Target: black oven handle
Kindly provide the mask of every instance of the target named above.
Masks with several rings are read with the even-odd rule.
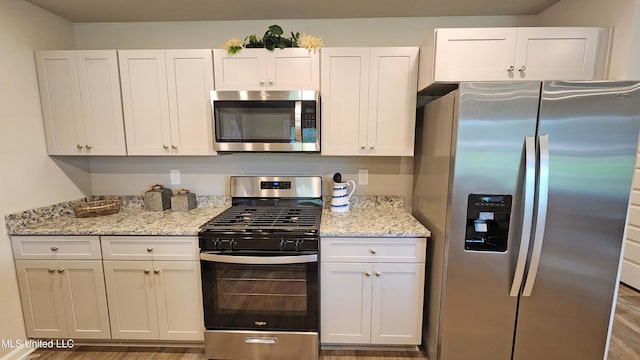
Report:
[[[318,261],[318,254],[305,255],[283,256],[245,256],[225,255],[205,253],[200,253],[200,260],[205,261],[238,264],[291,264],[312,263]]]

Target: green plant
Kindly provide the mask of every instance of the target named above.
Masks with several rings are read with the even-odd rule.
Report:
[[[237,53],[243,48],[265,48],[271,51],[277,48],[282,49],[290,47],[299,47],[298,42],[300,38],[300,32],[293,33],[292,31],[290,37],[283,37],[284,31],[279,25],[270,25],[262,38],[258,38],[257,35],[253,34],[246,37],[243,43],[236,39],[232,39],[226,42],[223,46],[227,51],[228,53],[233,54]]]

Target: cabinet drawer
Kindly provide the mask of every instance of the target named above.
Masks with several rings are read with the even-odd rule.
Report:
[[[98,236],[11,236],[14,258],[16,259],[101,259],[100,242]]]
[[[425,262],[426,252],[426,238],[321,238],[321,261],[326,262]]]
[[[197,237],[155,236],[104,236],[102,239],[102,250],[104,259],[115,260],[198,260],[198,244]]]

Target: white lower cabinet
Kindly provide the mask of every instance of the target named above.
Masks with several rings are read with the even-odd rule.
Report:
[[[421,343],[421,331],[424,291],[424,279],[426,239],[422,238],[383,239],[379,238],[324,238],[321,242],[321,344],[417,345]],[[395,241],[401,248],[418,250],[415,259],[405,254],[395,256],[384,249],[391,249]],[[340,249],[345,250],[341,257]]]
[[[156,238],[156,243],[148,241],[154,237],[140,237],[148,247],[138,255],[140,259],[135,257],[131,260],[104,260],[105,279],[113,339],[132,340],[158,340],[203,341],[203,327],[199,265],[196,252],[192,256],[192,260],[173,261],[169,260],[146,260],[158,255],[150,254],[157,249],[162,248],[163,242],[161,237]],[[103,239],[103,247],[107,243]],[[113,240],[117,237],[109,237]],[[105,253],[105,259],[109,254]]]
[[[37,338],[110,339],[110,329],[99,240],[98,236],[12,236],[11,240],[15,261],[18,283],[24,316],[27,337]]]

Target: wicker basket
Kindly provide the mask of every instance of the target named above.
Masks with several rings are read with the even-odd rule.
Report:
[[[96,200],[94,201],[89,201],[80,203],[74,206],[74,210],[75,216],[80,218],[101,216],[105,215],[114,214],[119,212],[122,201],[120,200]]]

